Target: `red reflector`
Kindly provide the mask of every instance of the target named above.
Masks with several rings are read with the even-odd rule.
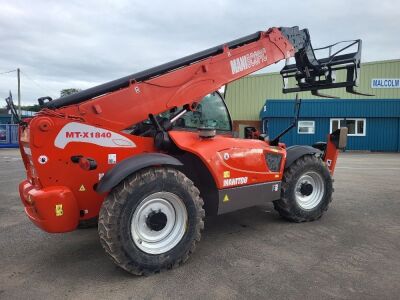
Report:
[[[79,166],[83,169],[87,171],[96,169],[97,168],[97,164],[95,160],[90,158],[79,157]]]
[[[83,169],[87,171],[90,170],[90,161],[86,158],[80,158],[79,162],[79,166]]]

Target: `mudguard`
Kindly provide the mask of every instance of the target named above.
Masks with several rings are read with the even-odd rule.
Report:
[[[299,158],[305,155],[311,154],[312,155],[323,155],[322,151],[316,148],[310,146],[304,145],[293,145],[295,146],[288,147],[287,150],[287,155],[285,165],[285,169],[287,168]]]
[[[131,174],[141,169],[152,166],[163,165],[170,165],[181,166],[182,164],[179,160],[171,156],[165,154],[159,153],[146,153],[127,158],[123,160],[114,167],[108,171],[100,181],[96,188],[96,192],[100,193],[104,193],[109,191],[118,184],[125,178]]]

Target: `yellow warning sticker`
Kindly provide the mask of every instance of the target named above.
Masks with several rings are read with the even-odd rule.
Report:
[[[226,193],[223,199],[223,202],[228,202],[229,200],[229,198],[227,194]]]
[[[33,200],[30,194],[29,193],[27,200],[27,201],[29,204],[33,204]]]
[[[86,191],[85,186],[82,184],[79,189],[80,192],[82,192]]]
[[[230,171],[224,171],[223,173],[223,177],[226,178],[230,178]]]
[[[58,218],[58,216],[62,216],[63,214],[63,208],[62,204],[56,204],[55,207],[55,214]]]

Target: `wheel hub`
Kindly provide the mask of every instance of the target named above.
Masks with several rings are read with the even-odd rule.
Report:
[[[310,183],[306,182],[305,182],[301,184],[300,191],[302,195],[307,196],[311,195],[313,191],[313,187]]]
[[[152,211],[148,216],[146,219],[146,224],[150,229],[154,231],[159,231],[166,227],[167,222],[167,218],[166,214],[165,214],[159,210],[158,212]]]
[[[323,179],[319,173],[313,171],[309,171],[301,175],[296,184],[295,189],[295,198],[298,205],[303,209],[307,210],[311,210],[315,208],[320,203],[324,196],[325,192],[325,184]]]
[[[175,194],[167,192],[157,192],[148,196],[139,203],[134,212],[131,221],[131,236],[133,241],[138,248],[144,252],[150,254],[160,254],[169,251],[179,243],[184,235],[188,218],[186,207],[182,200]]]

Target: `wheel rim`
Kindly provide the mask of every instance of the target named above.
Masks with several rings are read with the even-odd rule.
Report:
[[[297,204],[302,208],[306,210],[310,210],[316,207],[321,201],[324,195],[325,187],[324,182],[320,174],[313,172],[305,172],[299,179],[296,184],[295,189],[295,196]]]
[[[167,192],[157,192],[146,197],[137,207],[131,221],[131,230],[132,238],[136,246],[141,250],[149,254],[159,254],[164,253],[170,250],[178,244],[182,238],[185,232],[188,217],[186,208],[182,200],[175,194]]]

